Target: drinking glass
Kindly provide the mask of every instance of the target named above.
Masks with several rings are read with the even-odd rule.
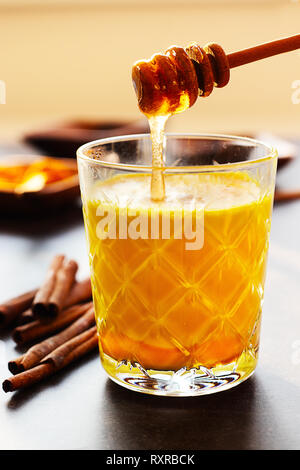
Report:
[[[171,396],[189,396],[206,394],[228,389],[244,381],[254,372],[258,357],[262,307],[277,161],[277,152],[265,144],[252,139],[233,136],[188,134],[166,134],[163,147],[165,167],[156,169],[162,171],[166,197],[160,201],[151,199],[152,151],[151,139],[148,133],[104,139],[88,143],[78,149],[77,155],[96,321],[99,339],[99,348],[102,365],[110,378],[124,387],[149,394]]]

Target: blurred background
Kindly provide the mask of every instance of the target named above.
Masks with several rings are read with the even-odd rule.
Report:
[[[149,57],[156,52],[162,52],[169,46],[174,44],[184,46],[193,40],[203,45],[210,41],[219,42],[228,53],[260,43],[297,33],[299,29],[300,1],[293,0],[115,0],[0,0],[0,42],[2,51],[1,58],[0,79],[6,83],[6,105],[0,105],[0,139],[5,140],[17,139],[25,133],[73,119],[96,120],[135,120],[141,118],[131,81],[131,67],[134,61]],[[299,132],[300,104],[293,103],[292,96],[295,91],[292,87],[300,77],[300,53],[296,51],[232,70],[230,83],[225,89],[215,89],[209,98],[199,99],[191,109],[170,119],[168,130],[200,132],[239,132],[247,134],[261,130],[296,136]]]

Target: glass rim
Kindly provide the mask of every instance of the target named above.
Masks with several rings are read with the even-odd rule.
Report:
[[[226,170],[249,167],[271,160],[275,159],[279,156],[277,149],[259,140],[247,137],[226,134],[194,133],[165,133],[165,137],[202,139],[207,138],[213,140],[218,140],[239,141],[262,147],[266,150],[266,155],[251,160],[247,160],[239,162],[216,164],[218,165],[194,165],[172,166],[164,166],[163,171],[182,172],[208,172]],[[107,168],[143,172],[150,172],[154,169],[152,165],[142,165],[127,163],[108,162],[100,159],[94,159],[84,153],[88,149],[94,146],[133,140],[140,140],[144,138],[151,138],[150,133],[145,133],[141,134],[131,134],[111,137],[99,139],[85,143],[78,148],[76,152],[77,158]]]

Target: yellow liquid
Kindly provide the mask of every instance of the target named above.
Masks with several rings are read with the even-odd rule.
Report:
[[[120,365],[127,361],[131,364],[137,363],[145,369],[175,371],[184,367],[188,369],[199,367],[213,368],[243,360],[245,367],[254,369],[258,349],[261,308],[263,294],[272,205],[272,194],[263,194],[256,181],[243,173],[224,173],[189,175],[165,175],[165,197],[163,201],[154,203],[149,190],[151,176],[141,175],[118,176],[96,184],[84,202],[84,215],[88,239],[95,310],[99,334],[100,353],[105,367],[109,369],[108,363],[112,359]],[[192,208],[196,205],[204,210],[203,246],[199,249],[187,249],[187,240],[185,236],[180,239],[172,224],[178,215],[190,216],[195,227],[197,211]],[[163,217],[170,217],[170,239],[163,239],[162,226],[155,233],[156,239],[151,238],[151,212],[154,208],[161,222]],[[128,213],[128,207],[140,215],[140,227],[148,222],[147,237],[132,240],[128,235],[129,227],[137,219]],[[107,210],[116,215],[116,221],[110,228],[110,237],[101,240],[99,236]]]

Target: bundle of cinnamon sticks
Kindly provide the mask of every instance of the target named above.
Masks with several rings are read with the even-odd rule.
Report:
[[[66,259],[65,255],[55,255],[48,269],[43,284],[37,289],[31,290],[0,305],[0,327],[12,327],[12,337],[18,345],[30,345],[26,352],[8,363],[8,367],[13,376],[5,380],[2,385],[5,392],[18,390],[29,386],[51,375],[87,354],[97,347],[98,341],[92,299],[90,278],[79,281],[75,279],[78,268],[76,261]]]

